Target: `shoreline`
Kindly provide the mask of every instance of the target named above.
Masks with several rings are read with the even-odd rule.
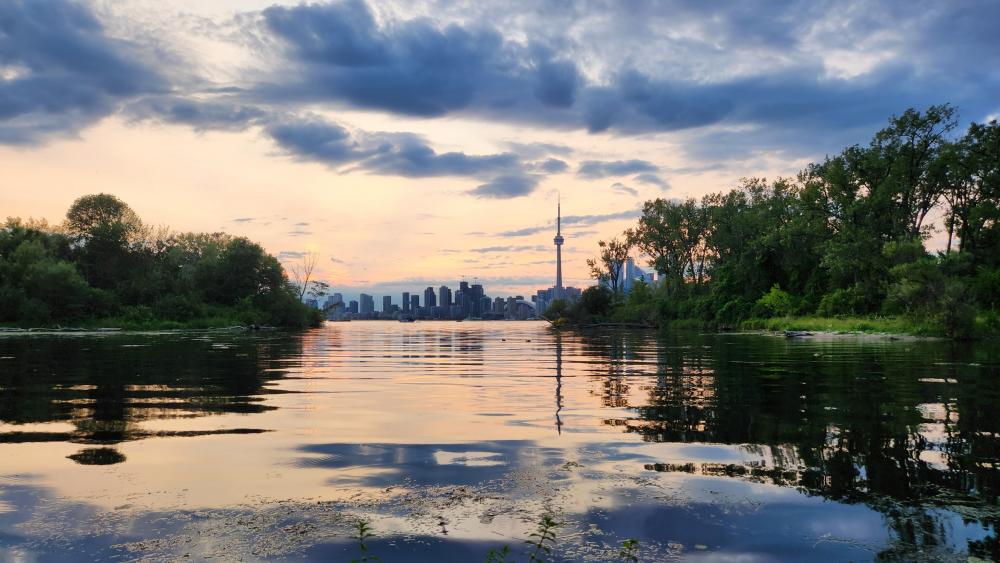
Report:
[[[963,341],[946,336],[941,328],[929,325],[916,323],[900,317],[831,317],[797,316],[795,317],[753,318],[730,324],[706,322],[692,319],[677,319],[660,324],[616,321],[575,323],[563,318],[549,321],[553,329],[623,329],[678,331],[709,331],[721,334],[761,334],[793,338],[859,336],[874,338],[899,339],[929,339]],[[983,320],[979,320],[975,337],[969,340],[994,340],[1000,335]]]

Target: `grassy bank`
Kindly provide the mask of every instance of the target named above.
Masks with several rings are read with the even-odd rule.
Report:
[[[830,317],[808,316],[792,316],[761,319],[748,319],[738,324],[739,328],[745,330],[830,332],[835,333],[878,333],[923,336],[944,336],[944,330],[931,325],[918,323],[899,317]]]
[[[928,323],[922,323],[902,317],[839,317],[793,316],[762,319],[748,319],[738,324],[741,330],[790,331],[804,331],[842,333],[890,334],[903,335],[946,337],[947,333],[943,327]],[[972,339],[1000,339],[1000,325],[995,317],[988,315],[981,315],[977,317],[972,335]]]

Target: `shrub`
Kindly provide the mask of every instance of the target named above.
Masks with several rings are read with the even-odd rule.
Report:
[[[820,316],[832,316],[858,314],[867,310],[867,300],[863,290],[858,286],[854,286],[844,289],[837,289],[823,296],[818,307],[817,312]]]
[[[753,316],[770,317],[777,317],[790,316],[794,314],[797,308],[793,297],[787,292],[781,289],[776,283],[771,289],[760,297],[756,302],[752,310]]]

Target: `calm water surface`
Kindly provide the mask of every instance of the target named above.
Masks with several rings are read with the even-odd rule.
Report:
[[[0,561],[170,560],[178,559],[346,561],[361,555],[351,536],[353,521],[367,519],[376,533],[369,548],[384,561],[483,561],[488,550],[508,543],[520,562],[525,539],[544,513],[560,521],[553,560],[614,560],[622,539],[637,538],[642,560],[766,561],[935,560],[1000,557],[997,530],[1000,513],[1000,354],[991,345],[961,346],[945,342],[854,338],[790,339],[757,335],[658,334],[650,332],[552,333],[544,323],[493,322],[337,323],[304,334],[203,332],[105,335],[0,336]]]

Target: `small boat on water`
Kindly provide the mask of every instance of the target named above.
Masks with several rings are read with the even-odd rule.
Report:
[[[411,317],[402,317],[398,319],[398,321],[404,323],[411,323],[415,322],[415,319]]]

